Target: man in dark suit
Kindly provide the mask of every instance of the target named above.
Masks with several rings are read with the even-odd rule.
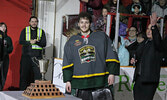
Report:
[[[147,39],[144,40],[139,46],[136,51],[136,59],[132,58],[131,61],[132,64],[136,62],[136,67],[134,75],[134,79],[133,81],[135,82],[133,91],[134,95],[134,100],[153,100],[154,95],[159,82],[160,76],[160,61],[161,43],[161,39],[159,31],[156,24],[158,19],[156,13],[153,13],[151,17],[150,18],[150,22],[151,22],[147,29],[146,33]]]

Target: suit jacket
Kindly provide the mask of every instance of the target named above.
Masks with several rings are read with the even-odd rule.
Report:
[[[152,40],[148,39],[147,39],[140,44],[136,51],[136,58],[137,60],[136,67],[134,75],[134,82],[138,74],[141,78],[143,82],[159,82],[160,74],[160,65],[161,55],[160,57],[161,49],[161,39],[160,34],[158,30],[157,26],[154,26],[154,30],[152,27],[152,32],[153,38]]]

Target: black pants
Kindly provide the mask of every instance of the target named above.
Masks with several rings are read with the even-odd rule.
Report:
[[[1,72],[2,68],[2,61],[0,61],[0,91],[4,90],[3,89],[2,84],[2,70]]]
[[[143,82],[141,81],[141,77],[139,76],[137,76],[134,86],[133,90],[134,94],[133,92],[134,98],[134,100],[153,100],[154,95],[156,91],[156,89],[158,86],[158,82]]]
[[[2,90],[5,84],[8,71],[9,65],[9,55],[7,55],[5,56],[4,57],[2,65],[1,73],[2,77],[1,75],[2,81]]]
[[[22,55],[21,60],[20,64],[21,62],[20,71],[20,90],[25,90],[26,88],[26,87],[30,85],[30,83],[34,82],[36,80],[40,80],[42,76],[40,72],[40,70],[38,66],[33,62],[31,57],[26,55]]]

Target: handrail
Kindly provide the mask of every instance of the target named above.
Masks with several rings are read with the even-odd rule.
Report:
[[[129,17],[128,20],[127,26],[129,29],[132,25],[133,18],[147,18],[147,23],[146,27],[149,25],[150,21],[149,17],[150,18],[151,17],[144,15],[136,15],[132,14],[120,13],[121,16],[125,16]],[[110,25],[110,29],[109,34],[111,32],[111,28],[113,16],[116,16],[116,13],[110,13],[109,11],[108,15],[111,15]]]
[[[130,17],[138,17],[142,18],[140,17],[145,18],[151,18],[149,16],[143,15],[136,15],[132,14],[120,13],[120,15]],[[110,13],[110,12],[107,14],[112,15],[116,15],[116,13]]]
[[[122,69],[122,67],[127,68],[135,68],[137,66],[133,67],[135,66],[120,66]],[[167,66],[161,66],[161,68],[167,68]]]

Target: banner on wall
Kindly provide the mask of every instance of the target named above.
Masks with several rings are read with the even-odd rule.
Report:
[[[120,73],[120,75],[115,77],[114,90],[114,95],[116,96],[114,96],[116,100],[122,100],[123,97],[124,99],[125,100],[133,100],[133,96],[132,91],[133,86],[132,82],[134,70],[136,68],[134,68],[130,66],[121,66]],[[53,79],[53,84],[55,84],[57,88],[59,88],[61,92],[65,93],[65,83],[63,83],[63,79],[62,66],[62,61],[64,60],[55,58],[54,60],[54,64]],[[159,85],[155,94],[154,99],[155,100],[167,100],[167,67],[163,67],[162,69],[161,67],[161,72]]]

